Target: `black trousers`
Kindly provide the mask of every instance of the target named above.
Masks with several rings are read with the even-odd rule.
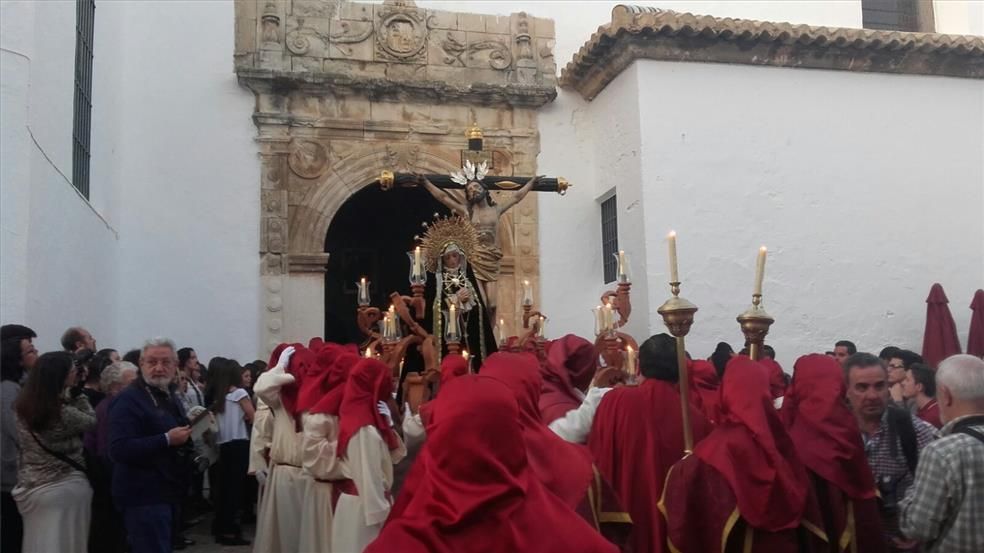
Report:
[[[238,523],[237,516],[244,506],[246,482],[248,468],[249,440],[234,440],[220,445],[218,469],[219,483],[218,505],[216,505],[216,521],[215,530],[218,535],[235,536],[241,535],[241,529]]]
[[[20,553],[22,548],[23,532],[23,522],[15,501],[14,501],[10,492],[2,492],[0,495],[0,516],[2,516],[2,520],[0,520],[0,550],[3,553]]]

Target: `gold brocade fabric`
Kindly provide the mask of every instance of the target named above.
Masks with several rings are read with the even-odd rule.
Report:
[[[493,245],[479,244],[476,248],[469,260],[471,264],[476,279],[485,282],[496,282],[500,273],[503,254],[501,249]]]

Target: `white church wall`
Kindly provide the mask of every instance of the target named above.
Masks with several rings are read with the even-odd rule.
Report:
[[[642,60],[636,63],[637,76],[623,75],[616,80],[639,81],[643,127],[641,148],[648,240],[650,282],[668,281],[664,232],[672,228],[679,232],[680,271],[686,297],[701,307],[687,343],[692,354],[706,357],[720,339],[738,347],[744,342],[734,317],[750,304],[756,250],[762,243],[770,248],[764,291],[766,308],[777,319],[766,342],[774,344],[787,371],[798,354],[829,350],[837,339],[851,339],[863,350],[874,351],[891,344],[921,350],[928,291],[934,281],[945,287],[962,344],[966,343],[972,294],[984,280],[984,82],[965,79]],[[656,305],[649,305],[653,330],[662,328]]]
[[[976,0],[934,0],[934,18],[936,33],[984,35],[984,3]]]
[[[233,1],[188,3],[146,1],[125,3],[124,47],[115,54],[123,69],[125,98],[120,107],[120,141],[125,155],[120,156],[121,254],[118,314],[120,347],[137,346],[148,336],[166,334],[180,344],[195,347],[203,358],[219,355],[251,361],[259,353],[259,164],[252,120],[253,95],[238,85],[232,66],[234,7]]]
[[[59,349],[59,336],[69,325],[84,324],[103,344],[114,335],[113,307],[116,231],[71,184],[75,40],[75,3],[49,2],[3,2],[2,7],[2,96],[0,102],[3,111],[2,136],[2,230],[2,308],[1,321],[27,324],[40,334],[36,343],[40,351]]]

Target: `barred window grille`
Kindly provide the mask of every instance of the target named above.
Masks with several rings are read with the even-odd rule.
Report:
[[[617,260],[615,256],[618,251],[618,243],[617,210],[616,196],[604,200],[601,204],[602,240],[604,281],[607,284],[615,281],[617,277]]]
[[[862,0],[862,11],[863,27],[867,29],[880,30],[913,31],[919,31],[919,11],[918,0]]]
[[[95,0],[76,0],[77,7],[76,28],[75,73],[73,140],[73,184],[84,197],[89,198],[91,117],[92,107],[91,95],[92,91],[93,41]]]

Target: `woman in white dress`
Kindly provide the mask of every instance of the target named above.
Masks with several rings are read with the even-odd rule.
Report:
[[[87,551],[93,491],[84,472],[83,433],[96,425],[95,414],[86,397],[76,385],[77,373],[71,354],[63,352],[50,352],[39,357],[15,403],[16,423],[21,450],[17,485],[11,492],[24,521],[23,552],[83,553]]]

